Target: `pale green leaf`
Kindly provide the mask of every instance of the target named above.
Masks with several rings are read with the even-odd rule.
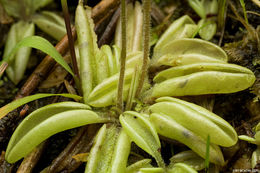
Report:
[[[170,163],[169,168],[172,168],[174,164],[179,163],[183,163],[190,166],[191,167],[196,170],[201,170],[205,168],[205,162],[203,158],[198,155],[193,151],[192,150],[188,150],[179,153],[175,155],[170,158]]]
[[[127,173],[134,173],[140,169],[140,168],[151,167],[152,167],[150,163],[151,163],[151,159],[144,159],[139,161],[138,161],[127,167],[126,172]]]
[[[235,130],[230,124],[220,117],[206,109],[202,107],[192,103],[175,98],[169,97],[161,97],[155,101],[159,102],[150,106],[150,110],[154,113],[161,113],[166,115],[172,118],[178,123],[188,129],[202,137],[205,141],[210,134],[211,142],[215,144],[227,147],[234,145],[237,141],[237,135]],[[197,126],[198,123],[201,126]],[[207,129],[207,131],[204,130]]]
[[[107,127],[107,125],[103,125],[102,127],[95,138],[94,144],[90,152],[90,154],[88,158],[88,162],[86,166],[85,173],[106,173],[125,172],[129,153],[130,153],[131,141],[130,141],[128,136],[127,135],[123,130],[118,128],[114,125]]]
[[[176,164],[175,164],[173,168],[168,171],[167,173],[198,173],[198,172],[189,166],[183,163],[178,163]]]
[[[260,129],[260,121],[255,127],[254,129],[255,131],[259,131]]]
[[[203,0],[188,0],[189,5],[190,5],[197,14],[202,18],[206,18],[206,8],[204,8],[203,4]]]
[[[242,140],[252,143],[256,143],[256,139],[245,135],[240,135],[237,137],[241,140]]]
[[[88,104],[95,107],[103,107],[115,104],[117,89],[118,81],[119,77],[119,73],[116,74],[106,79],[101,83],[95,87],[93,91],[91,92],[87,101]],[[126,96],[128,92],[127,92],[130,86],[132,74],[133,74],[134,69],[128,69],[125,71],[124,86],[124,100],[126,100]]]
[[[165,172],[163,168],[142,168],[137,172],[140,173],[164,173]]]
[[[52,0],[30,0],[33,5],[34,9],[35,10],[36,10],[45,6],[54,1]]]
[[[107,63],[108,72],[106,73],[110,74],[107,76],[111,76],[117,73],[118,73],[116,65],[118,65],[114,62],[114,58],[112,52],[111,47],[107,45],[103,45],[101,48],[101,51],[105,54],[106,60],[105,60]]]
[[[47,5],[54,0],[0,0],[0,1],[9,15],[22,19],[24,19],[24,20],[29,18],[34,14],[36,10]]]
[[[132,42],[133,40],[131,51],[135,52],[136,51],[140,51],[142,50],[143,28],[143,16],[142,7],[139,1],[135,1],[134,12],[134,21],[133,36],[132,34],[133,39]]]
[[[98,67],[97,66],[97,60],[96,56],[98,55],[100,50],[98,49],[97,42],[97,37],[94,31],[94,26],[93,21],[91,17],[91,11],[89,8],[85,9],[82,3],[79,3],[76,10],[75,23],[76,31],[77,31],[80,60],[80,70],[81,82],[83,94],[84,101],[85,103],[89,100],[88,99],[90,93],[97,84],[97,73],[96,71]]]
[[[253,153],[251,159],[251,164],[252,168],[256,168],[255,167],[260,160],[260,151],[259,146]]]
[[[183,38],[188,38],[192,36],[195,31],[197,27],[194,29],[188,27],[188,28],[185,26],[195,25],[194,21],[187,15],[185,15],[181,17],[173,22],[164,33],[160,37],[154,49],[155,53],[158,51],[160,51],[160,49],[170,42],[176,39]],[[191,34],[186,35],[184,34],[190,33],[191,30]]]
[[[17,127],[15,132],[12,136],[12,138],[9,142],[9,146],[11,146],[15,145],[16,142],[20,140],[25,136],[27,132],[34,128],[38,125],[44,120],[53,116],[56,114],[67,111],[71,110],[82,109],[90,109],[90,107],[84,104],[75,102],[59,102],[61,103],[56,103],[45,106],[34,111],[28,116],[27,116],[25,120],[21,122],[19,126]]]
[[[132,141],[134,141],[137,145],[155,158],[159,166],[164,167],[164,162],[162,159],[160,151],[161,145],[156,131],[154,127],[150,122],[148,118],[136,112],[130,111],[126,111],[122,115],[121,114],[119,119],[121,124]]]
[[[65,23],[63,18],[56,14],[57,13],[47,11],[43,11],[42,13],[34,15],[32,19],[33,21],[40,29],[54,38],[59,41],[60,40],[63,38],[66,33]]]
[[[255,77],[253,74],[241,73],[232,73],[216,71],[204,71],[202,72],[194,73],[187,75],[169,79],[162,82],[153,86],[152,97],[173,96],[196,95],[213,94],[217,94],[232,93],[244,90],[251,86],[255,82]]]
[[[185,60],[188,61],[192,56],[192,62],[189,64],[193,63],[197,63],[204,62],[204,57],[208,57],[206,58],[212,60],[208,62],[223,62],[221,63],[227,62],[228,57],[224,50],[223,50],[218,46],[210,42],[200,39],[183,38],[181,39],[173,40],[169,42],[159,49],[160,50],[155,51],[152,59],[152,63],[154,66],[167,65],[171,64],[171,66],[183,65]],[[200,56],[204,56],[201,59]],[[157,62],[161,62],[158,65]]]
[[[17,129],[14,133],[7,148],[5,158],[9,163],[13,163],[24,157],[32,151],[35,147],[48,138],[53,135],[62,131],[89,124],[96,123],[100,123],[108,121],[108,119],[103,118],[98,115],[94,112],[89,110],[82,109],[70,110],[58,113],[53,115],[49,117],[47,116],[43,117],[36,123],[30,120],[28,123],[32,123],[30,128],[27,125],[27,120],[32,119],[38,119],[34,117],[41,117],[42,114],[48,112],[48,108],[43,107],[41,112],[35,113],[34,112],[30,115],[25,118],[24,122],[19,125]]]
[[[3,56],[4,58],[8,56],[9,56],[9,59],[7,63],[9,64],[9,65],[6,71],[8,76],[11,80],[13,82],[16,84],[24,77],[24,73],[26,69],[29,59],[31,52],[31,48],[29,47],[24,47],[17,49],[17,51],[11,55],[12,50],[13,50],[18,43],[19,42],[25,38],[34,35],[35,29],[34,24],[32,23],[27,22],[23,21],[20,21],[12,25],[8,33],[6,42]]]
[[[206,154],[206,140],[202,138],[202,137],[181,125],[172,118],[170,116],[160,113],[161,114],[156,113],[152,113],[150,116],[150,120],[155,127],[157,131],[159,134],[169,138],[174,139],[186,145],[199,155],[204,158],[205,158]],[[220,146],[214,145],[216,144],[211,144],[210,147],[210,162],[214,163],[218,165],[222,165],[224,164],[224,160],[223,155],[219,147]]]
[[[173,79],[171,78],[179,77],[200,72],[207,71],[215,71],[233,73],[243,73],[251,75],[253,75],[253,72],[250,70],[246,68],[235,64],[221,63],[207,63],[206,62],[202,63],[191,64],[179,66],[169,68],[160,72],[154,77],[153,81],[156,81],[154,82],[159,83],[168,79]]]
[[[209,20],[205,19],[201,19],[198,24],[200,28],[199,33],[200,37],[205,40],[211,40],[213,38],[216,33],[217,27],[217,23],[216,25],[215,21],[212,21],[208,19]]]

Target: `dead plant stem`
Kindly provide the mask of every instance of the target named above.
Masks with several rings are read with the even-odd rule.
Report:
[[[126,50],[126,0],[121,0],[121,24],[122,32],[121,30],[122,40],[122,48],[121,52],[120,67],[120,73],[118,85],[117,94],[117,108],[123,112],[124,108],[123,107],[123,88],[124,80],[125,68]]]

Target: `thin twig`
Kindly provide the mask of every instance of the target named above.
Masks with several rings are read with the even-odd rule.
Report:
[[[80,128],[76,135],[59,155],[51,164],[51,165],[47,167],[48,173],[53,173],[68,169],[70,172],[77,168],[81,163],[82,162],[77,162],[71,157],[73,156],[80,153],[88,152],[93,141],[93,139],[97,131],[100,127],[100,125],[94,124],[93,125],[85,126]]]
[[[120,2],[120,0],[102,0],[100,3],[95,6],[92,10],[92,17],[94,21],[94,23],[96,23],[100,20],[108,13],[109,13],[110,10],[114,11],[115,7],[116,9]]]
[[[74,46],[74,41],[71,29],[70,18],[67,4],[67,0],[62,0],[61,3],[62,1],[62,6],[64,18],[67,32],[69,45],[71,57],[72,61],[73,71],[76,76],[78,79],[79,81],[79,72],[76,58]]]
[[[19,167],[16,173],[31,173],[33,169],[37,163],[40,158],[41,154],[43,151],[46,145],[46,141],[43,142],[34,149],[29,155],[25,157],[23,161]]]
[[[111,22],[111,18],[112,18],[116,10],[120,8],[117,8],[121,5],[119,4],[116,6],[113,5],[113,7],[111,7],[111,9],[106,12],[108,13],[105,13],[101,19],[95,22],[95,32],[99,39],[101,36],[104,32],[107,27],[107,25]]]
[[[117,6],[113,6],[114,9],[110,10],[109,13],[111,11],[113,15],[108,17],[109,21],[107,22],[105,18],[100,20],[96,23],[95,28],[95,30],[97,26],[98,27],[102,28],[98,25],[104,25],[104,23],[108,23],[109,24],[105,24],[105,29],[101,31],[102,30],[96,31],[96,32],[99,37],[98,46],[100,47],[105,44],[110,44],[111,41],[116,27],[118,19],[119,20],[121,8],[120,9],[119,3],[115,5]],[[126,3],[132,3],[133,0],[126,0]],[[119,9],[118,7],[119,5]],[[111,16],[111,20],[110,18]]]
[[[253,14],[256,15],[260,17],[260,14],[254,11],[245,11],[249,14]]]
[[[252,25],[248,24],[238,13],[236,9],[234,4],[230,1],[229,2],[229,6],[230,6],[232,11],[235,15],[237,19],[238,20],[242,23],[248,32],[249,35],[251,39],[255,40],[258,46],[258,49],[260,49],[260,42],[258,34],[255,29],[254,29]]]
[[[165,15],[161,9],[160,9],[154,1],[152,1],[151,12],[151,16],[154,20],[152,21],[155,21],[156,25],[158,25],[162,23],[165,17]]]
[[[260,1],[258,0],[250,0],[254,3],[260,8]]]
[[[117,108],[123,112],[123,88],[124,80],[125,68],[126,50],[126,2],[125,0],[121,0],[121,24],[122,32],[121,30],[122,38],[121,36],[122,42],[122,48],[121,52],[120,73],[118,86],[117,93]]]
[[[144,32],[143,39],[143,62],[140,76],[139,81],[139,82],[135,96],[135,97],[139,97],[140,94],[144,84],[145,78],[147,74],[148,63],[150,50],[149,41],[150,43],[150,18],[151,4],[150,0],[144,0],[143,3],[143,11],[144,19],[143,17],[144,22],[143,27],[143,34]]]
[[[98,46],[100,47],[105,44],[107,44],[109,39],[112,35],[116,27],[116,24],[119,18],[120,14],[120,8],[118,8],[112,17],[111,21],[110,21],[105,30],[100,38],[98,42]]]
[[[7,62],[3,62],[0,67],[0,78],[1,76],[4,72],[8,66],[8,63]]]

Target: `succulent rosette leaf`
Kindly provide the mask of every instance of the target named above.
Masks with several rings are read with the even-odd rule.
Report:
[[[191,150],[186,150],[174,155],[170,158],[170,162],[169,167],[170,168],[177,163],[183,163],[187,165],[188,165],[194,169],[198,171],[203,170],[205,167],[205,160],[193,151]]]
[[[154,66],[166,65],[171,66],[175,66],[189,64],[207,62],[216,62],[223,63],[227,62],[228,58],[226,54],[223,49],[222,49],[218,46],[210,42],[201,39],[181,38],[179,39],[178,39],[167,42],[163,45],[161,47],[158,51],[155,51],[152,60]]]
[[[154,77],[154,80],[157,84],[153,86],[152,93],[152,97],[169,96],[178,96],[193,95],[214,94],[231,93],[240,91],[248,88],[254,83],[255,79],[254,73],[248,69],[235,64],[219,63],[200,63],[196,64],[192,64],[174,67],[170,68],[159,73]]]
[[[211,138],[210,153],[210,161],[216,164],[224,165],[224,160],[221,151],[217,145],[228,147],[234,145],[237,141],[237,135],[233,127],[223,119],[211,112],[206,109],[196,105],[179,99],[168,97],[160,97],[154,105],[150,106],[150,110],[152,113],[150,117],[151,122],[154,124],[159,134],[170,138],[175,139],[183,143],[188,146],[199,155],[204,158],[206,150],[206,141],[208,134]]]
[[[133,142],[135,142],[138,146],[151,155],[155,158],[159,166],[164,167],[165,167],[164,162],[162,159],[160,152],[161,145],[160,142],[158,135],[154,127],[149,120],[148,115],[144,114],[142,114],[132,111],[127,111],[120,115],[119,119],[122,126],[124,128],[126,132]]]
[[[93,146],[91,150],[88,158],[88,162],[86,166],[85,173],[104,173],[125,172],[129,153],[130,153],[131,143],[131,142],[125,131],[120,128],[119,128],[114,125],[103,125],[97,134],[95,138]]]
[[[107,122],[109,120],[100,116],[94,112],[88,109],[91,107],[81,103],[71,102],[62,102],[49,105],[36,110],[26,117],[23,122],[19,125],[13,134],[9,142],[6,152],[5,158],[9,163],[13,163],[24,157],[28,154],[38,145],[46,139],[55,134],[62,131],[73,128],[81,126],[88,124],[97,123]]]
[[[183,163],[178,163],[174,164],[173,168],[171,168],[171,169],[166,172],[168,173],[197,173],[197,171],[188,165],[187,165]]]

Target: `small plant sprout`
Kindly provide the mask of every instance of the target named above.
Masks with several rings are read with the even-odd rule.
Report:
[[[205,40],[211,40],[215,34],[216,33],[217,25],[215,21],[218,10],[218,1],[216,0],[188,0],[189,5],[193,8],[193,9],[201,18],[201,19],[198,23],[198,28],[200,37]]]
[[[240,138],[238,139],[240,139],[256,145],[257,145],[257,149],[253,152],[251,159],[251,165],[253,169],[256,166],[260,159],[259,160],[260,156],[260,151],[259,147],[260,143],[260,123],[258,123],[253,129],[255,133],[254,138],[244,135],[237,136]]]

